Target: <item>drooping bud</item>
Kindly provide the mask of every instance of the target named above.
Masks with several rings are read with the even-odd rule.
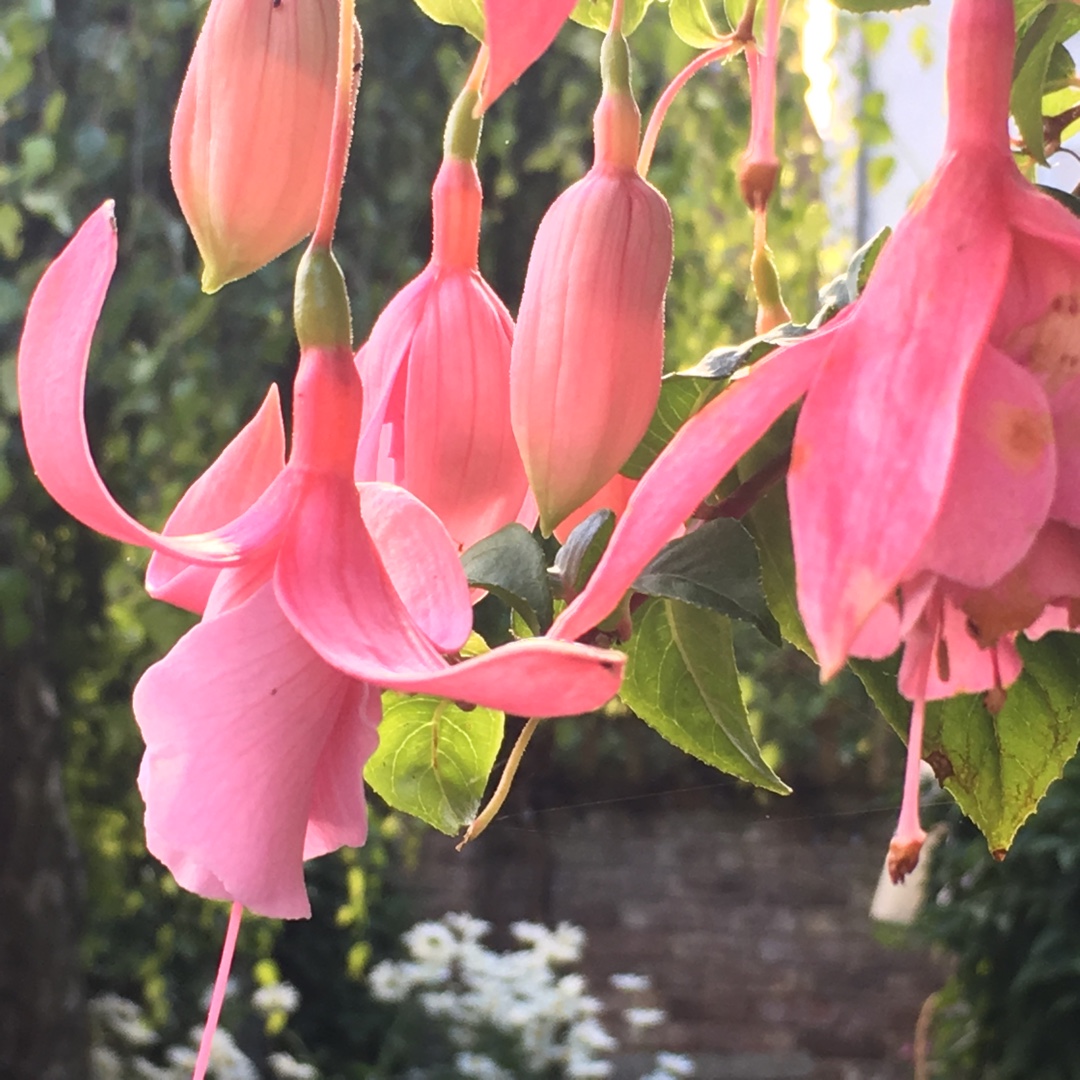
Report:
[[[444,158],[432,191],[434,230],[432,258],[425,270],[390,301],[357,358],[365,393],[363,432],[355,459],[358,480],[387,480],[410,490],[437,514],[462,550],[521,516],[528,484],[509,424],[509,375],[513,322],[504,305],[478,271],[478,254],[482,191],[474,161],[481,129],[473,115],[483,64],[482,58],[447,121]]]
[[[751,104],[751,130],[748,146],[740,164],[738,178],[743,199],[751,210],[763,211],[771,198],[779,171],[779,162],[775,149],[776,82],[779,40],[780,0],[767,0],[765,18],[763,51],[759,51],[755,44],[749,43],[745,49],[750,86]]]
[[[595,162],[589,173],[555,200],[540,224],[530,259],[519,314],[511,367],[511,415],[515,434],[546,534],[598,491],[618,472],[646,431],[658,400],[663,363],[664,297],[672,266],[672,219],[666,200],[636,169],[641,119],[629,86],[629,58],[624,38],[617,31],[606,36],[601,57],[605,89],[594,117]]]
[[[171,173],[177,196],[204,262],[203,288],[210,293],[262,266],[310,234],[315,227],[323,189],[332,128],[338,63],[339,0],[212,0],[181,90],[170,145]]]

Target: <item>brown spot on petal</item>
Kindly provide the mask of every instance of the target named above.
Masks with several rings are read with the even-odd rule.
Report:
[[[1053,431],[1052,420],[1048,414],[1000,402],[996,406],[993,415],[991,437],[1006,462],[1018,472],[1027,472],[1036,468],[1053,441]]]
[[[1007,849],[1003,848],[992,850],[991,854],[994,859],[999,862],[1003,861],[1007,854]]]
[[[1080,374],[1080,293],[1070,292],[1055,296],[1046,314],[1040,319],[1014,333],[1007,344],[1008,351],[1042,381],[1048,393],[1052,394],[1075,375]]]
[[[954,768],[949,757],[943,751],[935,750],[928,754],[925,759],[933,770],[936,778],[940,784],[944,784],[950,777],[954,775]]]

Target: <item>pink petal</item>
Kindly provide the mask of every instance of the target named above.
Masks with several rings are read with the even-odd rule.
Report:
[[[305,850],[326,850],[328,842],[360,843],[364,837],[361,767],[377,742],[372,724],[379,714],[347,678],[326,665],[292,629],[267,586],[245,604],[191,629],[164,659],[151,667],[136,686],[135,713],[147,747],[138,781],[145,801],[148,844],[185,886],[212,886],[215,879],[230,898],[263,915],[293,918],[309,915],[302,865]],[[316,784],[327,786],[317,797]]]
[[[760,362],[746,377],[736,380],[716,399],[689,420],[639,482],[613,534],[609,546],[585,589],[558,617],[549,635],[571,641],[594,627],[613,611],[638,574],[749,448],[763,435],[776,418],[802,395],[825,358],[836,333],[828,328],[794,345],[787,346]]]
[[[464,645],[472,630],[472,611],[467,580],[453,541],[438,516],[408,491],[386,484],[359,484],[361,513],[378,555],[394,589],[411,617],[440,652],[454,653]]]
[[[82,523],[112,538],[170,553],[196,565],[220,566],[238,563],[251,551],[271,543],[291,506],[281,489],[249,515],[214,534],[165,537],[144,528],[119,507],[108,492],[94,465],[88,442],[83,411],[84,387],[92,337],[116,262],[117,241],[112,202],[107,202],[91,216],[43,275],[29,305],[18,356],[18,390],[25,442],[36,474],[54,499]]]
[[[486,27],[486,42],[490,51],[490,58],[482,92],[482,103],[485,110],[547,49],[575,6],[576,0],[484,0]]]
[[[980,589],[992,585],[1025,556],[1046,519],[1057,479],[1053,425],[1046,396],[1035,378],[995,348],[987,346],[972,377],[961,417],[961,428],[952,468],[938,518],[917,560],[918,564],[962,584]]]
[[[355,492],[336,478],[323,476],[311,477],[297,523],[282,546],[277,565],[274,588],[284,610],[307,641],[329,663],[345,673],[383,687],[436,694],[521,715],[567,715],[599,708],[617,691],[625,658],[608,651],[539,639],[518,642],[451,667],[411,620],[381,563],[359,513]]]
[[[1080,376],[1067,382],[1051,399],[1058,467],[1058,482],[1049,516],[1080,528],[1080,421]]]
[[[882,659],[891,655],[899,646],[901,638],[900,631],[900,613],[897,605],[889,600],[885,600],[876,607],[861,627],[850,648],[850,655],[870,659]]]
[[[553,533],[562,544],[578,524],[595,511],[602,509],[610,509],[618,518],[623,512],[638,482],[617,472],[598,492],[561,522]]]
[[[192,485],[181,499],[163,528],[164,535],[209,530],[220,527],[250,508],[284,468],[285,440],[277,386],[272,386],[257,414],[226,447],[216,460]],[[219,571],[190,565],[169,555],[155,552],[150,559],[146,574],[146,591],[153,597],[197,613],[202,612]]]
[[[801,612],[826,679],[840,669],[858,629],[876,605],[896,587],[924,542],[940,510],[954,454],[969,376],[982,353],[1007,271],[1011,240],[1003,222],[1002,175],[985,170],[981,155],[954,155],[938,173],[922,205],[906,217],[882,253],[866,290],[806,400],[798,424],[788,485]]]

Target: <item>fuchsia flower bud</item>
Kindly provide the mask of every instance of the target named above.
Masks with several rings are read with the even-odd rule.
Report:
[[[625,41],[619,33],[608,33],[603,47],[604,92],[594,118],[595,163],[586,176],[557,198],[541,222],[528,266],[511,363],[511,420],[540,513],[541,526],[547,534],[617,473],[646,431],[658,399],[663,364],[664,296],[672,265],[672,219],[666,200],[636,169],[641,118],[629,89],[629,56]]]
[[[481,126],[472,116],[483,59],[447,121],[446,154],[432,192],[434,227],[432,258],[425,270],[394,297],[376,323],[357,360],[365,390],[363,433],[357,453],[357,479],[390,481],[409,490],[437,514],[462,550],[521,516],[528,491],[524,469],[510,427],[509,373],[514,324],[504,305],[478,271],[478,253],[482,192],[474,162]],[[535,522],[535,510],[522,519],[530,528]]]
[[[313,231],[320,206],[333,118],[338,52],[339,0],[212,0],[182,87],[173,125],[170,152],[173,185],[204,262],[203,288],[210,293],[264,265]]]

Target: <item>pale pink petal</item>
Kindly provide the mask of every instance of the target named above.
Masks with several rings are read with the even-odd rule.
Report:
[[[326,661],[347,674],[384,687],[439,695],[524,715],[567,715],[599,708],[617,692],[625,658],[613,652],[536,638],[511,644],[453,666],[447,663],[413,622],[393,588],[361,518],[354,490],[334,477],[311,477],[302,506],[301,526],[291,531],[279,554],[274,587],[283,608],[303,636]]]
[[[373,745],[373,739],[338,731],[339,725],[370,725],[371,717],[347,678],[326,665],[292,629],[267,586],[244,604],[190,630],[164,659],[151,667],[136,686],[133,707],[147,747],[138,783],[146,803],[147,833],[152,852],[189,882],[217,880],[230,897],[257,913],[277,917],[303,917],[309,913],[302,868],[305,840],[314,806],[316,776],[330,768],[323,760],[329,746],[355,753]],[[361,805],[360,781],[363,759],[340,760],[333,768],[334,794],[319,804],[315,836],[325,838],[341,828],[333,807]],[[351,769],[355,791],[348,799],[341,785]],[[363,822],[355,822],[352,836],[363,836]]]
[[[396,592],[414,621],[440,652],[455,653],[462,647],[472,631],[472,611],[467,580],[454,543],[443,524],[433,512],[408,491],[386,484],[358,484],[362,517],[384,567]]]
[[[343,846],[360,847],[366,842],[367,819],[362,777],[363,766],[378,746],[378,726],[382,715],[380,690],[357,680],[351,680],[348,692],[349,696],[316,765],[314,786],[303,853],[305,860],[334,851]]]
[[[1058,467],[1058,482],[1050,512],[1050,517],[1080,528],[1080,376],[1067,381],[1051,399]]]
[[[239,521],[212,534],[165,537],[144,528],[119,507],[107,490],[95,466],[90,451],[83,412],[84,387],[92,337],[115,265],[117,244],[112,202],[107,202],[88,219],[42,277],[29,305],[18,356],[18,391],[26,448],[39,479],[56,501],[82,523],[114,539],[169,552],[189,562],[206,566],[231,565],[273,541],[291,506],[281,489]]]
[[[571,641],[597,625],[613,611],[638,574],[742,456],[760,438],[783,411],[803,395],[835,339],[835,330],[829,328],[764,358],[746,377],[737,380],[684,426],[638,484],[602,558],[585,589],[557,618],[549,636]]]
[[[885,600],[876,607],[864,623],[852,643],[850,650],[850,655],[870,659],[882,659],[891,655],[899,646],[901,638],[900,629],[900,613],[896,603],[890,600]]]
[[[272,386],[257,414],[226,447],[216,460],[192,485],[181,499],[162,530],[165,535],[210,530],[224,525],[251,507],[284,467],[285,439],[277,386]],[[219,571],[193,566],[170,555],[155,552],[150,559],[146,574],[146,591],[153,597],[197,613],[202,612]]]
[[[991,586],[1026,555],[1047,517],[1057,478],[1053,424],[1046,396],[1036,379],[999,351],[988,345],[973,375],[963,409],[954,460],[937,521],[916,561],[918,565],[965,585],[978,588]]]
[[[484,0],[486,27],[486,42],[490,51],[490,58],[481,96],[484,110],[488,108],[549,46],[575,6],[576,0]]]
[[[806,400],[798,423],[788,484],[801,613],[826,679],[839,669],[862,622],[906,574],[941,509],[971,371],[982,353],[1009,265],[1010,237],[1002,219],[1001,174],[985,171],[980,155],[955,155],[939,170],[920,208],[907,216],[882,252],[866,290]]]

